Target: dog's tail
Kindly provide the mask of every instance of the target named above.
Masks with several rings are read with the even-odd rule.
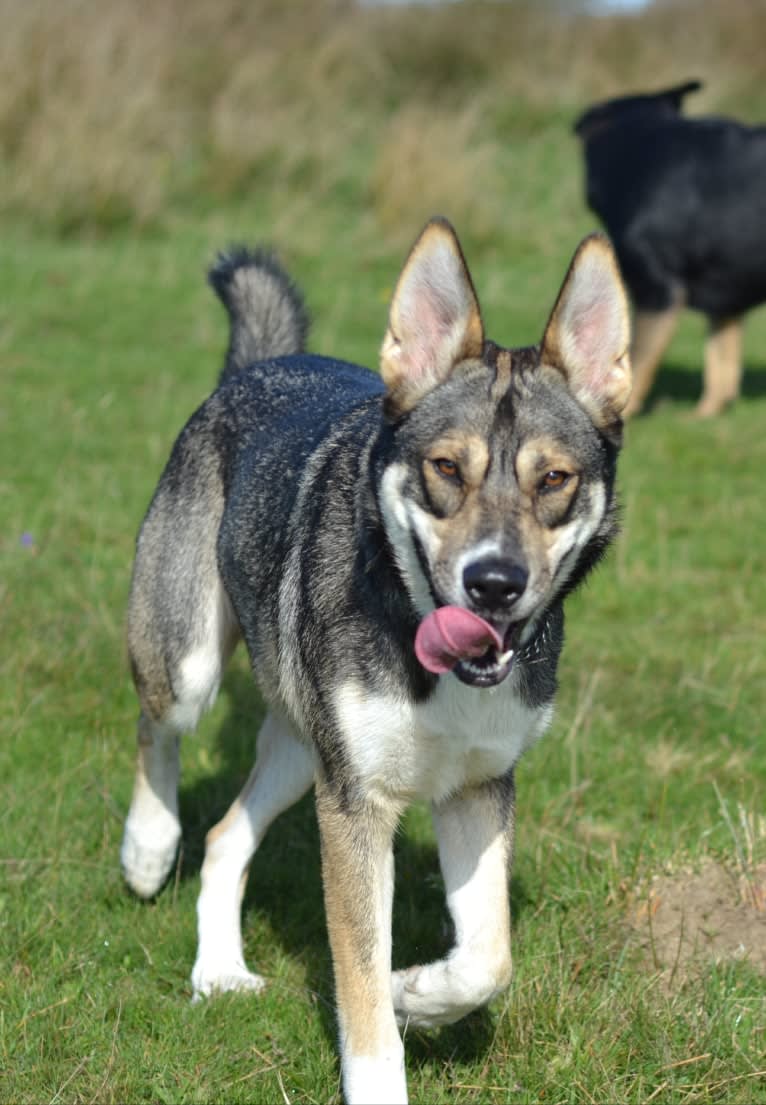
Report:
[[[309,325],[309,319],[301,293],[269,249],[259,248],[253,250],[237,245],[220,254],[208,275],[209,281],[226,308],[230,321],[229,344],[221,376],[221,380],[255,362],[277,356],[304,351]]]

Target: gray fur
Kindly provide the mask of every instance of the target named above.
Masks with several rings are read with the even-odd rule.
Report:
[[[230,320],[230,340],[221,379],[256,362],[277,356],[298,353],[304,350],[309,327],[309,319],[300,291],[281,266],[273,252],[264,246],[252,251],[241,245],[234,245],[220,255],[209,273],[209,280],[227,310]]]
[[[171,869],[180,830],[175,799],[178,734],[192,727],[215,697],[226,661],[239,638],[244,638],[259,687],[269,707],[268,742],[241,797],[209,838],[200,903],[200,949],[216,948],[217,894],[238,903],[237,862],[243,873],[268,822],[315,779],[330,933],[343,1031],[344,1077],[348,1099],[368,1096],[365,1056],[396,1055],[395,1017],[423,1024],[447,1023],[507,984],[510,971],[506,879],[513,838],[513,770],[517,757],[549,721],[563,636],[563,601],[596,564],[616,531],[615,468],[621,433],[620,407],[597,393],[590,348],[573,364],[557,364],[560,349],[578,348],[565,319],[587,320],[587,285],[560,319],[555,308],[541,345],[506,351],[485,340],[470,279],[452,228],[439,219],[429,224],[406,265],[405,302],[388,329],[382,377],[356,365],[303,353],[308,323],[300,294],[270,252],[236,248],[220,257],[209,278],[231,317],[229,349],[219,386],[187,423],[174,447],[139,534],[128,615],[128,645],[141,708],[139,769],[121,855],[127,880],[144,897],[156,892]],[[390,974],[390,938],[367,907],[392,869],[392,827],[414,791],[431,800],[448,839],[463,816],[478,818],[476,841],[502,841],[502,869],[492,875],[494,959],[467,989],[429,1013],[427,996],[414,998],[407,971]],[[494,541],[499,555],[529,570],[530,585],[510,610],[482,606],[481,597],[460,602],[502,629],[503,645],[437,676],[420,665],[413,647],[419,624],[433,607],[455,605],[463,558]],[[224,966],[201,949],[193,974],[195,992],[263,986],[235,948]],[[415,334],[415,353],[466,328],[451,362],[439,348],[414,383],[404,378],[411,352],[398,331],[398,319]],[[482,469],[454,486],[436,474],[435,459],[452,443]],[[460,863],[481,867],[466,837],[454,862],[442,854],[455,888],[464,875]],[[566,494],[546,484],[547,457],[569,467]],[[421,969],[445,988],[459,983],[439,961]],[[613,263],[604,242],[586,245],[587,265]],[[360,731],[370,702],[381,731]],[[421,736],[443,728],[444,750]],[[397,1074],[385,1100],[404,1099]],[[606,349],[606,367],[617,366],[620,349]],[[380,780],[380,755],[397,778]],[[578,286],[574,264],[561,295]],[[293,764],[295,784],[286,785],[284,763]],[[452,303],[466,318],[442,318]],[[224,926],[230,939],[239,921],[231,915]],[[437,282],[458,282],[443,297]],[[221,860],[225,844],[240,861]]]

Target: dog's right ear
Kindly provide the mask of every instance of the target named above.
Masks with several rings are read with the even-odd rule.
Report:
[[[384,410],[388,418],[395,419],[413,408],[422,396],[448,378],[456,364],[463,360],[482,356],[484,333],[478,302],[456,233],[444,218],[433,218],[426,226],[413,247],[397,283],[391,303],[388,326],[381,352],[381,374],[386,387]]]
[[[630,339],[630,321],[628,301],[615,253],[608,239],[603,234],[591,234],[582,241],[575,254],[546,328],[541,346],[541,362],[556,368],[565,379],[573,395],[589,413],[597,426],[606,432],[617,426],[630,396],[632,379],[628,350]]]

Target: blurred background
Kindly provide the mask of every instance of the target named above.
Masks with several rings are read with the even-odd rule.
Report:
[[[309,234],[326,211],[342,212],[345,228],[410,240],[422,220],[434,211],[449,213],[469,241],[480,246],[539,248],[582,213],[579,153],[570,123],[588,103],[608,96],[657,88],[696,76],[706,83],[688,111],[732,113],[750,121],[766,119],[766,7],[761,0],[657,0],[653,3],[563,0],[417,4],[311,0],[2,0],[0,50],[0,213],[31,218],[58,234],[103,233],[122,227],[157,231],[185,213],[203,214],[243,201],[273,215],[281,232]]]

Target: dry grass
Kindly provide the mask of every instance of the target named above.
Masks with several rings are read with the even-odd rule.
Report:
[[[570,5],[508,3],[458,4],[415,10],[360,8],[348,0],[268,2],[185,0],[0,0],[0,170],[3,176],[2,207],[44,217],[62,230],[156,221],[179,201],[216,202],[239,195],[278,192],[283,199],[338,190],[359,214],[372,209],[385,227],[397,223],[416,195],[424,210],[448,206],[461,215],[481,183],[486,214],[475,215],[477,237],[504,200],[503,154],[507,145],[558,117],[563,125],[595,97],[699,75],[709,84],[695,108],[766,112],[766,56],[760,47],[764,0],[658,2],[642,16],[595,18]]]
[[[488,241],[495,235],[504,213],[500,200],[504,186],[495,144],[481,136],[479,112],[474,107],[451,112],[416,104],[402,107],[383,131],[370,178],[370,195],[378,221],[389,239],[398,232],[409,234],[411,225],[425,222],[433,211],[445,211],[473,240]]]

